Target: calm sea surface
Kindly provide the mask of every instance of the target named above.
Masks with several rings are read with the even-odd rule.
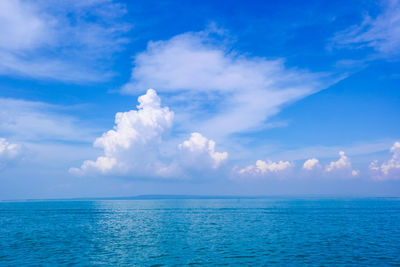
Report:
[[[13,202],[0,202],[0,266],[40,265],[112,265],[127,266],[138,265],[142,266],[161,265],[171,266],[192,265],[269,265],[273,264],[294,266],[299,265],[366,265],[370,266],[393,265],[400,266],[400,199],[224,199],[220,200],[204,199],[196,200],[186,199],[170,200],[132,200]]]

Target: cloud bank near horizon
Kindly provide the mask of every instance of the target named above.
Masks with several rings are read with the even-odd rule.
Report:
[[[392,156],[388,161],[384,162],[380,165],[379,164],[377,160],[372,161],[369,166],[370,171],[371,171],[374,178],[378,180],[396,179],[400,179],[400,142],[395,142],[391,148],[390,149],[391,154],[392,152]]]
[[[339,159],[329,162],[323,167],[318,159],[312,158],[304,161],[300,168],[296,168],[295,162],[282,160],[278,161],[264,160],[257,160],[254,165],[249,165],[241,169],[228,163],[228,152],[216,152],[216,143],[198,132],[192,132],[187,140],[179,141],[181,137],[173,136],[173,124],[175,113],[166,106],[162,106],[161,101],[155,90],[150,89],[143,95],[139,96],[137,109],[124,112],[118,112],[115,117],[115,125],[113,129],[108,131],[94,141],[94,146],[103,150],[103,154],[95,160],[87,160],[78,168],[70,168],[70,173],[80,176],[107,175],[127,176],[137,178],[195,178],[194,176],[206,176],[216,172],[223,177],[236,176],[240,178],[263,177],[278,178],[293,175],[301,175],[307,177],[325,176],[337,178],[356,177],[360,176],[360,170],[353,169],[350,159],[346,155],[344,151],[339,151]],[[385,175],[394,170],[400,169],[399,152],[400,143],[396,142],[391,149],[394,154],[391,160],[382,164],[379,170]]]

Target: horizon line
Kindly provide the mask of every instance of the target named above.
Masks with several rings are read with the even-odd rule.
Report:
[[[187,194],[145,194],[143,195],[126,196],[118,197],[77,197],[55,198],[37,198],[15,199],[1,199],[0,202],[42,202],[49,201],[47,202],[58,201],[85,201],[108,200],[164,200],[173,199],[177,200],[180,199],[184,200],[195,199],[199,200],[202,199],[248,199],[266,199],[289,198],[307,198],[336,199],[354,199],[377,198],[400,198],[400,196],[369,195],[349,195],[327,194],[301,194],[279,195],[205,195]]]

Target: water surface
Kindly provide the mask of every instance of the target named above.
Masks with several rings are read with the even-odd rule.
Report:
[[[400,265],[400,199],[274,199],[183,199],[127,200],[64,201],[22,202],[0,202],[0,266],[81,264],[82,265],[142,265],[146,266],[157,265],[269,265],[273,264],[288,265]]]

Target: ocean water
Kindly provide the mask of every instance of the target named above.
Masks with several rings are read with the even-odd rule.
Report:
[[[239,266],[286,265],[292,266],[305,265],[321,266],[326,265],[354,265],[375,266],[400,265],[400,199],[275,199],[184,199],[130,200],[68,201],[18,202],[0,202],[0,266],[46,265],[123,266],[148,266],[219,265]]]

